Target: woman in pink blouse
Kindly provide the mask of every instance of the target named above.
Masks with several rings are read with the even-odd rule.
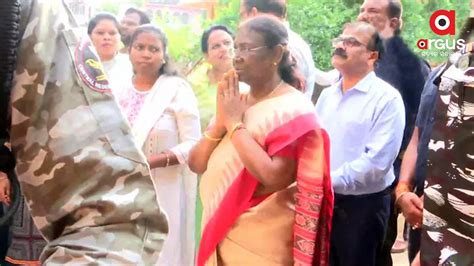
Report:
[[[169,225],[169,234],[160,255],[159,265],[192,265],[194,260],[194,221],[197,180],[195,175],[188,170],[187,163],[189,151],[200,137],[200,131],[199,114],[196,99],[189,84],[177,75],[176,71],[172,70],[167,52],[167,40],[165,34],[157,27],[148,24],[138,27],[132,38],[129,52],[134,74],[130,84],[126,84],[117,96],[124,113],[127,117],[135,136],[136,145],[142,149],[149,163],[160,203],[167,214]]]

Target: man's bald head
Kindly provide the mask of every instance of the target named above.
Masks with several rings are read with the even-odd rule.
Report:
[[[377,30],[381,36],[385,38],[389,38],[400,33],[400,31],[402,24],[402,4],[400,0],[365,0],[361,6],[359,14],[357,19],[360,21],[364,21],[369,23],[373,25]]]

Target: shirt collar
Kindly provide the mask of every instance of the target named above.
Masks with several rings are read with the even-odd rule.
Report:
[[[375,71],[371,71],[363,78],[352,88],[349,90],[347,91],[353,90],[351,89],[357,90],[363,92],[368,92],[371,86],[373,80],[376,76],[374,72]],[[339,82],[339,89],[343,90],[342,89],[342,85],[343,77]]]

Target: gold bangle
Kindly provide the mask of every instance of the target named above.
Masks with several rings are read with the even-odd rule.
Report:
[[[241,122],[236,123],[234,126],[233,126],[231,131],[230,132],[230,138],[231,140],[233,136],[236,131],[240,129],[244,129],[245,127],[243,123]]]
[[[215,138],[211,136],[205,131],[203,134],[203,136],[207,139],[211,141],[218,142],[222,140],[222,138]]]

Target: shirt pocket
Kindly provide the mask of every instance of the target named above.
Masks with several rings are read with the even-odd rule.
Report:
[[[362,120],[360,121],[351,121],[347,122],[346,131],[344,135],[344,143],[348,143],[348,151],[351,153],[360,155],[361,153],[365,152],[365,147],[368,137],[369,130],[369,126],[368,122]]]

